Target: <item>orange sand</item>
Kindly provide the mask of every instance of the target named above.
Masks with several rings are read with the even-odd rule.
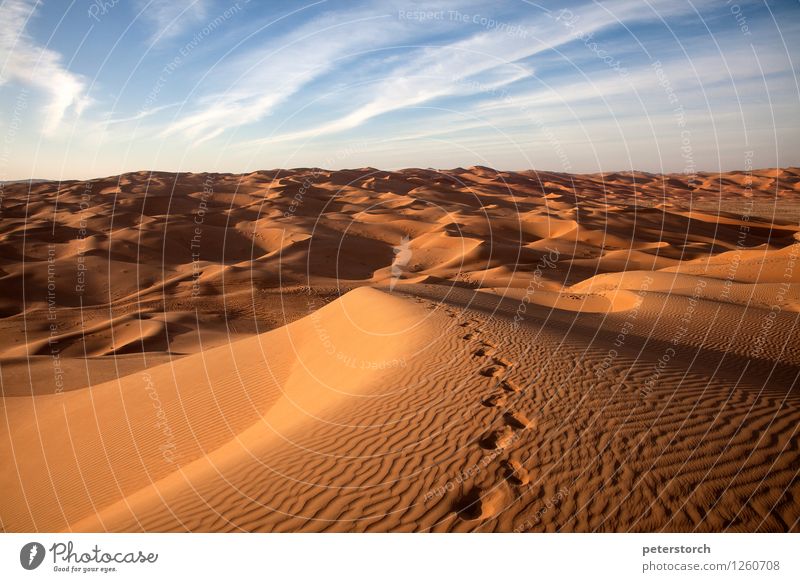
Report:
[[[137,173],[85,182],[6,184],[0,226],[0,370],[3,426],[0,438],[0,527],[5,531],[795,531],[800,517],[798,470],[800,343],[800,230],[795,213],[800,171],[793,168],[701,175],[692,187],[685,176],[624,173],[589,175],[500,171],[478,167],[448,171],[302,170],[256,172],[248,175]]]

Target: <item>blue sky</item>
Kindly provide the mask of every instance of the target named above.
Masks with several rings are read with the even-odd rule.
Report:
[[[761,2],[714,0],[616,0],[595,2],[328,0],[313,3],[247,0],[116,0],[68,1],[2,0],[0,7],[0,93],[2,97],[0,179],[43,178],[85,178],[138,170],[245,172],[278,167],[454,167],[480,164],[498,168],[587,172],[635,169],[658,172],[743,169],[752,157],[754,167],[800,165],[800,5],[797,1]]]

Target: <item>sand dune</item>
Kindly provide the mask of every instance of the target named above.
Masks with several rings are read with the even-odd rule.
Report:
[[[800,170],[791,168],[688,176],[627,173],[585,175],[499,171],[475,167],[450,170],[271,170],[244,175],[137,173],[88,181],[6,184],[0,240],[0,372],[4,426],[0,452],[0,526],[11,531],[797,531],[800,512],[797,475],[800,355],[800,217],[792,215],[800,187]]]

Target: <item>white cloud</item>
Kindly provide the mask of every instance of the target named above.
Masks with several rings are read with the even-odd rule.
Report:
[[[323,0],[299,8],[276,19],[258,31],[260,36],[268,36],[274,39],[266,45],[235,58],[227,58],[224,65],[212,71],[202,81],[215,89],[204,93],[202,85],[192,91],[199,95],[190,105],[188,113],[183,113],[160,135],[165,136],[182,133],[199,144],[216,137],[226,130],[254,123],[271,114],[276,107],[302,91],[308,84],[336,69],[342,70],[344,82],[349,83],[362,74],[359,63],[354,70],[346,69],[350,62],[369,52],[388,46],[403,46],[438,29],[457,26],[454,22],[422,22],[399,19],[400,11],[445,11],[481,5],[480,0],[385,0],[348,9],[346,3],[337,4],[331,12],[319,15],[275,40],[275,31],[283,30],[284,20],[319,5],[325,8],[329,5]],[[426,100],[426,95],[419,95],[420,99]],[[220,92],[220,86],[229,88]]]
[[[310,82],[336,67],[345,59],[373,47],[385,37],[386,15],[363,16],[358,14],[345,15],[341,14],[320,17],[263,48],[252,50],[241,56],[225,63],[223,67],[209,74],[205,80],[210,86],[219,87],[223,77],[227,77],[228,90],[223,92],[215,91],[200,97],[192,111],[174,122],[162,133],[166,136],[181,132],[200,143],[211,139],[226,130],[258,121],[271,112],[275,106],[283,102]]]
[[[150,42],[157,42],[178,36],[188,27],[201,21],[206,17],[207,11],[206,0],[138,0],[138,6],[141,16],[152,29]]]
[[[0,54],[0,60],[3,64],[0,73],[0,84],[14,81],[40,89],[50,98],[44,109],[43,130],[45,134],[52,134],[57,130],[67,112],[71,109],[78,116],[89,102],[85,94],[86,85],[82,77],[67,70],[62,63],[62,56],[55,51],[39,45],[25,32],[28,22],[33,16],[39,3],[33,0],[7,0],[0,5]]]
[[[548,17],[537,11],[537,17],[508,24],[520,25],[525,34],[510,34],[499,26],[444,45],[426,48],[411,58],[410,62],[391,71],[384,81],[362,86],[361,94],[348,97],[356,107],[350,112],[336,119],[309,129],[290,132],[252,142],[247,145],[306,139],[356,128],[369,120],[386,113],[422,104],[438,98],[482,93],[491,94],[498,88],[512,83],[530,74],[519,62],[547,50],[560,47],[615,25],[659,18],[689,12],[692,5],[664,1],[647,4],[636,0],[622,0],[604,5],[589,4],[573,8],[568,16],[555,9]]]

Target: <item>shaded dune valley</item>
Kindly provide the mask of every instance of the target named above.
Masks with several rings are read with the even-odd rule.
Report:
[[[5,532],[390,532],[783,532],[800,530],[800,453],[798,449],[800,349],[800,169],[789,168],[688,176],[627,172],[581,175],[471,167],[451,170],[271,170],[242,175],[142,172],[86,181],[5,183],[0,226],[0,370],[3,424],[0,439],[0,525]]]

